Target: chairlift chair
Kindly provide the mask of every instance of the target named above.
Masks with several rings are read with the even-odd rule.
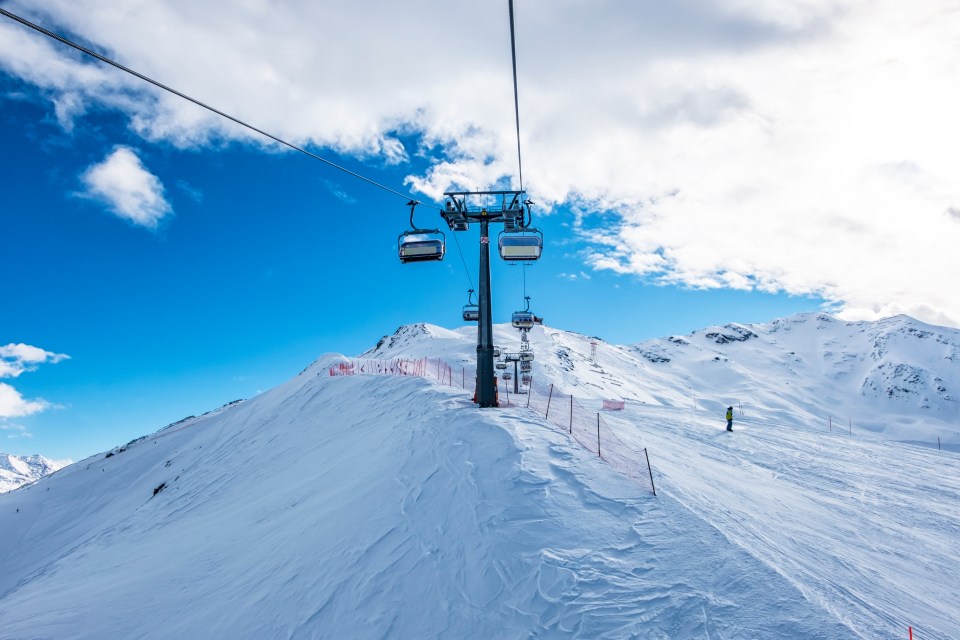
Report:
[[[520,362],[532,362],[534,359],[534,353],[531,351],[525,351],[520,353]]]
[[[509,372],[505,372],[502,374],[502,378],[505,380],[511,380],[512,378],[512,374]]]
[[[521,378],[521,383],[525,385],[527,385],[531,384],[532,380],[532,376],[530,375],[522,375]]]
[[[398,253],[401,263],[437,261],[442,260],[445,254],[445,235],[438,229],[420,229],[415,226],[413,217],[415,206],[419,203],[411,201],[407,204],[411,207],[410,218],[411,229],[402,232],[398,237]]]
[[[473,302],[473,296],[474,290],[470,289],[468,292],[468,304],[463,307],[462,313],[462,317],[464,321],[474,322],[479,321],[479,305]]]
[[[541,256],[543,243],[542,232],[535,228],[525,228],[519,232],[510,232],[504,231],[500,233],[498,245],[501,258],[506,261],[537,261]]]
[[[520,366],[520,370],[523,372],[527,373],[532,371],[532,364],[528,361],[521,361]]]
[[[533,313],[526,311],[517,311],[512,314],[512,326],[519,329],[528,329],[534,327],[534,317]]]
[[[512,313],[512,326],[521,330],[521,338],[525,340],[524,332],[532,328],[535,323],[535,317],[534,313],[530,311],[530,296],[525,296],[526,306],[525,310]]]
[[[507,366],[506,362],[496,362],[495,364],[495,368],[498,369],[502,370],[507,368]]]

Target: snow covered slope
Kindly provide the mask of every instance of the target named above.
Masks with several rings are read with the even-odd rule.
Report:
[[[598,363],[589,362],[589,337],[539,327],[530,338],[537,352],[534,376],[575,390],[585,400],[609,397],[611,384],[625,397],[645,399],[607,417],[625,441],[650,449],[658,485],[657,498],[620,475],[530,410],[519,408],[477,410],[463,391],[413,377],[327,376],[338,356],[325,356],[292,380],[256,398],[173,425],[122,448],[79,462],[26,488],[0,496],[0,638],[200,637],[213,638],[905,638],[908,624],[924,639],[960,638],[960,569],[952,558],[960,525],[960,457],[950,452],[812,429],[796,411],[776,426],[758,412],[737,417],[735,433],[727,433],[702,398],[695,409],[689,394],[710,372],[692,375],[711,348],[694,333],[670,360],[687,363],[674,373],[640,354],[651,348],[598,345]],[[472,360],[476,328],[453,331],[416,324],[383,341],[369,356],[443,356],[452,366]],[[497,340],[508,347],[516,332],[498,326]]]
[[[64,467],[65,463],[51,460],[39,455],[17,456],[0,452],[0,493],[5,493],[21,486],[37,480]]]

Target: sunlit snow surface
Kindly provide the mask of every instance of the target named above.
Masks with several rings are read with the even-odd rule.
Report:
[[[537,354],[533,373],[585,398],[627,397],[627,409],[604,417],[627,443],[650,450],[659,495],[635,485],[524,408],[477,410],[464,392],[415,377],[327,377],[328,355],[288,382],[251,400],[167,428],[107,457],[96,456],[0,498],[0,638],[750,638],[899,638],[913,625],[918,640],[960,638],[960,565],[954,557],[960,534],[960,462],[956,453],[894,442],[879,429],[830,432],[815,411],[817,402],[797,391],[777,399],[769,386],[755,392],[729,434],[715,408],[735,398],[708,394],[698,384],[706,377],[739,386],[752,375],[739,360],[762,358],[725,351],[726,364],[705,351],[657,363],[637,353],[652,348],[598,346],[598,363],[589,362],[590,338],[538,327],[530,337]],[[472,356],[474,332],[408,326],[368,356],[442,355],[453,365]],[[896,399],[894,437],[910,426],[942,430],[948,421],[924,423],[924,410]],[[695,363],[736,368],[737,380]],[[497,342],[517,342],[516,333],[498,326]],[[870,401],[857,394],[845,406],[871,408]],[[791,331],[817,331],[810,317]],[[950,373],[928,369],[948,387]],[[749,341],[714,346],[743,348]],[[865,354],[863,374],[874,370]]]

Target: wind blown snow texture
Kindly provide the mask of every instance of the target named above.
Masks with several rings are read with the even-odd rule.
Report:
[[[0,629],[4,638],[200,637],[221,638],[860,638],[903,637],[911,624],[921,639],[960,638],[960,570],[953,558],[960,527],[960,461],[955,453],[892,442],[874,432],[830,433],[799,388],[782,398],[770,390],[785,365],[804,383],[842,371],[855,395],[831,395],[845,407],[898,406],[895,434],[951,409],[950,400],[914,404],[884,393],[870,400],[856,376],[870,377],[883,363],[908,364],[927,372],[953,394],[954,376],[916,355],[910,321],[852,326],[810,316],[757,327],[721,328],[628,348],[598,344],[598,363],[589,362],[589,338],[547,328],[533,330],[534,373],[584,397],[644,398],[606,417],[626,442],[650,449],[660,496],[650,496],[524,408],[477,410],[462,390],[440,387],[420,378],[324,375],[337,356],[325,356],[294,379],[256,398],[173,425],[126,447],[82,461],[25,488],[0,496]],[[475,329],[452,331],[416,324],[386,339],[367,356],[442,356],[454,365],[472,356]],[[702,393],[707,380],[728,380],[724,393],[765,376],[746,367],[769,358],[768,381],[729,434],[716,410],[728,399]],[[884,346],[855,356],[856,370],[823,365],[848,359],[823,355],[813,367],[813,335],[836,341],[835,353],[857,353],[846,337]],[[930,344],[933,354],[955,350],[956,336],[938,328]],[[509,327],[496,327],[497,342],[507,347],[519,341]],[[806,360],[781,359],[783,349]]]

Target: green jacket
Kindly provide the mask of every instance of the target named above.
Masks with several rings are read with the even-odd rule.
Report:
[[[728,410],[726,413],[726,419],[729,421],[733,419],[733,414],[732,410]]]

